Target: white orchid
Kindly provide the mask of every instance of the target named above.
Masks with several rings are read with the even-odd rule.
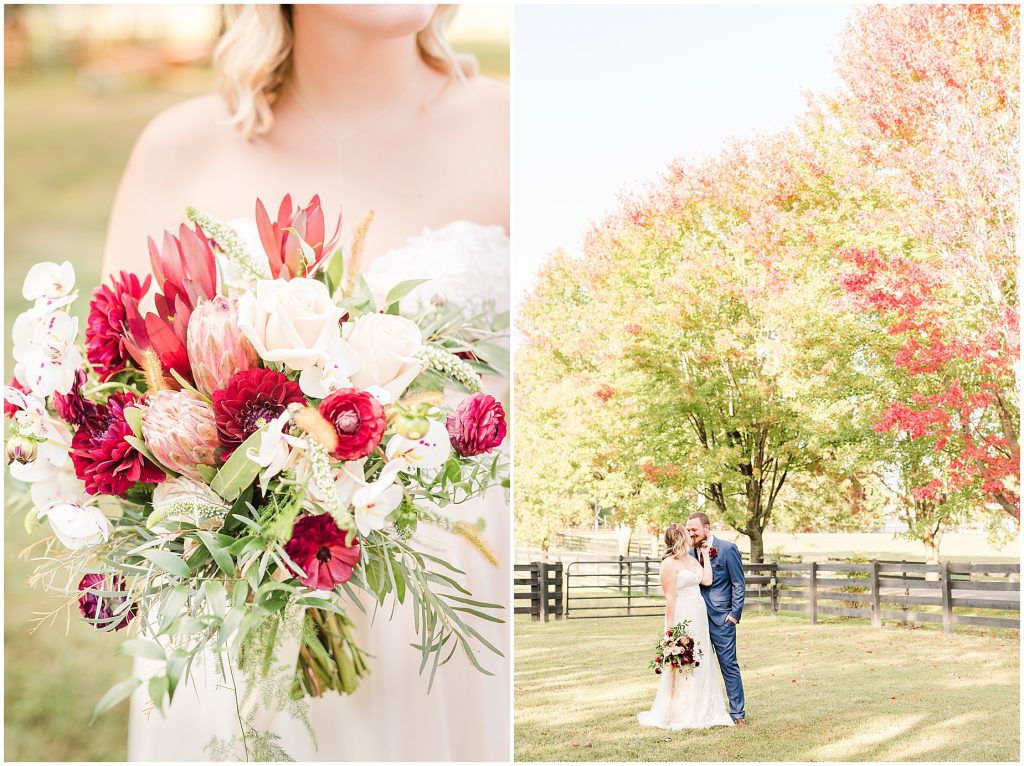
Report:
[[[360,534],[364,536],[385,526],[388,516],[398,508],[402,501],[403,493],[401,486],[394,484],[398,474],[404,467],[404,461],[397,460],[387,463],[382,469],[377,480],[357,490],[353,495],[351,500],[355,513],[356,524]]]
[[[15,461],[10,466],[10,474],[17,480],[29,483],[46,482],[52,481],[62,467],[68,464],[72,435],[65,424],[49,415],[41,398],[32,394],[26,394],[10,386],[4,386],[4,398],[21,409],[15,415],[12,433],[36,443],[36,455],[34,461],[23,463]]]
[[[286,433],[285,429],[290,419],[291,415],[289,411],[285,410],[267,426],[262,435],[259,448],[248,451],[247,456],[262,467],[261,476],[264,483],[278,474],[291,463],[296,450],[303,450],[307,447],[304,440]]]
[[[76,344],[78,332],[78,320],[63,312],[57,312],[44,316],[34,316],[31,311],[21,314],[15,321],[13,331],[15,342],[12,353],[16,362],[14,374],[33,393],[43,398],[56,393],[67,394],[72,388],[77,371],[82,365],[82,355]]]
[[[77,294],[73,292],[75,281],[75,273],[72,265],[68,260],[59,265],[52,262],[37,263],[31,267],[23,283],[22,294],[25,299],[36,303],[29,313],[38,316],[49,314],[73,302]]]
[[[298,382],[304,394],[313,398],[323,399],[331,393],[340,389],[353,387],[352,377],[360,368],[360,358],[356,351],[339,336],[331,337],[324,357],[313,366],[302,370]]]
[[[418,440],[411,440],[396,433],[389,441],[384,454],[390,460],[401,458],[404,464],[403,470],[410,471],[416,468],[429,471],[439,469],[447,460],[451,453],[451,442],[444,424],[438,421],[430,421],[427,434]]]
[[[69,502],[58,502],[50,505],[36,515],[47,518],[55,534],[64,546],[71,550],[76,550],[91,545],[95,545],[108,540],[112,527],[109,520],[96,506]]]

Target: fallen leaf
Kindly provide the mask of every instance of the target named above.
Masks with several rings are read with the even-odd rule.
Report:
[[[572,741],[571,743],[572,747],[578,747],[579,745],[580,744],[576,741]]]
[[[588,748],[592,748],[593,746],[592,740],[588,740],[585,744],[584,746]]]
[[[797,683],[797,679],[792,679],[792,683]]]

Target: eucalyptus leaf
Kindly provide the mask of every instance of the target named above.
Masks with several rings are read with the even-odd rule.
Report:
[[[166,661],[166,655],[162,647],[154,641],[143,639],[130,639],[122,643],[117,649],[117,653],[161,661]]]
[[[389,290],[384,302],[384,309],[388,308],[396,304],[413,290],[417,287],[429,281],[426,279],[411,279],[400,282]]]
[[[140,555],[150,561],[163,571],[183,579],[190,577],[191,572],[185,561],[179,556],[164,550],[154,550],[143,551]]]
[[[246,453],[251,449],[258,449],[267,426],[262,426],[237,447],[223,467],[219,471],[211,483],[211,489],[226,500],[233,501],[253,482],[260,470],[259,464],[249,458]]]
[[[128,407],[123,410],[123,415],[125,420],[131,429],[134,436],[141,439],[143,436],[142,427],[143,411],[137,407]]]
[[[164,698],[167,694],[169,687],[169,682],[166,675],[159,675],[150,678],[148,690],[149,690],[150,698],[157,710],[163,711],[163,706]]]
[[[218,536],[211,532],[203,530],[197,530],[195,534],[198,536],[215,561],[222,572],[229,576],[234,576],[236,569],[235,563],[230,553],[218,542]]]
[[[183,586],[178,586],[168,592],[160,609],[160,621],[158,632],[162,633],[168,629],[171,625],[180,615],[181,611],[190,595],[190,591]]]
[[[106,692],[97,704],[94,710],[90,721],[90,725],[95,721],[97,717],[129,697],[142,682],[142,680],[137,678],[128,678],[117,683]]]

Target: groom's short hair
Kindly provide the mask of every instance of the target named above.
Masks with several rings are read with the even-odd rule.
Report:
[[[688,522],[689,520],[698,519],[705,526],[710,526],[710,522],[709,518],[706,513],[701,512],[697,512],[692,514],[688,518]]]

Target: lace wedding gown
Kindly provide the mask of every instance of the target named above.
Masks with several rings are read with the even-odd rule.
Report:
[[[683,673],[664,672],[660,676],[659,686],[651,710],[638,714],[639,725],[674,730],[689,728],[708,728],[719,725],[730,726],[734,724],[725,704],[721,679],[710,638],[706,604],[699,590],[700,575],[692,571],[682,568],[676,575],[675,590],[675,623],[690,620],[688,630],[703,651],[699,666]]]
[[[476,619],[473,626],[505,655],[501,658],[481,648],[476,657],[495,676],[486,676],[474,669],[461,650],[437,671],[432,690],[427,693],[429,671],[419,674],[420,652],[409,645],[418,641],[409,604],[397,605],[392,616],[390,600],[374,614],[374,602],[363,598],[366,615],[353,606],[348,613],[357,626],[357,642],[370,657],[371,672],[352,695],[328,694],[310,701],[309,722],[317,740],[315,748],[303,723],[282,711],[261,722],[280,738],[277,744],[298,761],[411,761],[508,760],[510,752],[509,591],[509,516],[505,491],[497,486],[480,498],[442,509],[452,521],[486,521],[482,535],[501,563],[495,568],[461,537],[421,523],[415,543],[463,570],[475,598],[506,605],[503,625]],[[449,300],[471,309],[499,313],[509,309],[509,241],[504,228],[459,221],[423,234],[372,262],[364,275],[372,291],[383,296],[391,286],[408,279],[430,279],[403,299],[403,312]],[[193,669],[192,683],[181,687],[165,717],[151,708],[142,686],[131,701],[128,760],[139,761],[210,760],[210,752],[205,749],[213,737],[229,742],[240,734],[234,694],[209,661]],[[507,404],[508,378],[484,379],[485,391]],[[256,228],[232,222],[246,241],[251,242]],[[150,661],[137,660],[136,674],[144,678]],[[457,402],[461,395],[450,391],[449,402]],[[241,745],[236,743],[235,756],[242,759]]]

